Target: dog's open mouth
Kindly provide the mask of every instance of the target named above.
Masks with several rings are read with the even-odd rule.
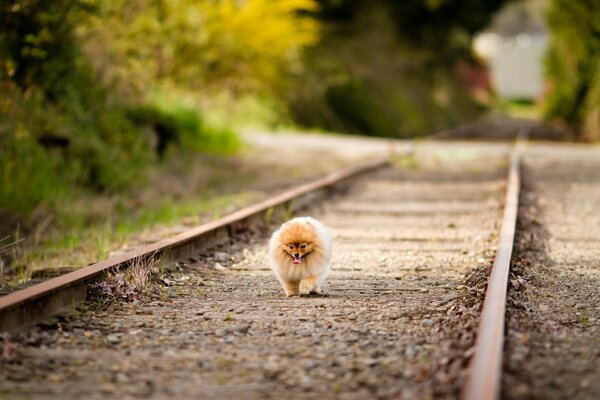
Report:
[[[303,257],[294,257],[294,259],[293,263],[296,264],[300,264],[302,261]]]

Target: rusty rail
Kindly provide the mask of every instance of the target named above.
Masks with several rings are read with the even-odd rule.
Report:
[[[85,301],[89,284],[102,277],[105,272],[129,266],[137,260],[147,257],[159,257],[163,260],[176,260],[191,256],[202,248],[217,241],[231,236],[241,226],[251,223],[262,223],[268,219],[297,210],[326,196],[333,187],[348,179],[388,165],[389,159],[368,162],[333,173],[325,177],[300,186],[235,212],[222,218],[202,225],[167,239],[135,249],[128,253],[105,260],[73,272],[9,294],[0,298],[0,331],[13,332],[66,309],[71,309]]]
[[[508,180],[505,201],[505,205],[498,248],[489,279],[478,329],[474,355],[470,363],[468,378],[461,397],[466,400],[497,400],[500,394],[500,382],[501,378],[505,320],[506,297],[509,272],[516,227],[521,182],[520,177],[520,165],[527,135],[527,131],[521,127],[511,155]]]

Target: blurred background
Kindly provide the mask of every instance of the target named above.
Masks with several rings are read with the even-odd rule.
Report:
[[[394,138],[419,138],[497,114],[546,120],[564,130],[564,139],[587,142],[600,140],[600,2],[593,0],[51,0],[2,0],[0,13],[0,269],[9,264],[23,271],[52,261],[51,248],[58,254],[82,252],[81,260],[57,260],[57,266],[103,257],[133,232],[147,227],[226,209],[225,205],[239,206],[257,197],[257,187],[268,178],[258,172],[272,165],[249,156],[252,152],[243,140],[243,132],[251,128],[262,131],[303,130]],[[306,178],[295,166],[281,167],[282,182]],[[300,153],[310,139],[295,137],[287,146]]]

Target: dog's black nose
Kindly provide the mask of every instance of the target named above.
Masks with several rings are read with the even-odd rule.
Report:
[[[294,257],[296,257],[296,258],[300,256],[300,254],[298,253],[294,253]]]

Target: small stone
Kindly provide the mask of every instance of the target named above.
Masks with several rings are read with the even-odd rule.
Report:
[[[229,257],[227,253],[221,252],[217,252],[214,254],[214,258],[216,262],[222,263],[227,261]]]
[[[411,346],[408,347],[407,346],[404,352],[407,357],[411,358],[415,357],[417,353],[415,348]]]
[[[230,344],[234,342],[235,341],[235,337],[232,335],[228,335],[224,337],[223,341],[226,343]]]
[[[460,297],[458,294],[453,293],[449,293],[449,294],[442,295],[440,298],[440,300],[444,303],[448,302],[457,298]]]
[[[264,376],[270,379],[274,379],[281,374],[284,370],[284,368],[273,360],[269,360],[263,367],[263,372]]]
[[[106,394],[112,394],[116,392],[116,388],[114,385],[110,384],[103,384],[100,388],[101,391]]]
[[[115,375],[114,380],[117,383],[128,383],[130,382],[130,378],[125,374],[120,372]]]
[[[109,343],[111,344],[115,344],[119,343],[121,339],[119,334],[109,334],[106,338]]]
[[[236,325],[231,328],[233,332],[236,332],[242,334],[246,334],[251,326],[244,324],[239,324],[241,325]]]
[[[362,364],[367,365],[365,366],[371,367],[375,366],[379,364],[379,361],[375,359],[371,358],[365,358],[360,360]]]
[[[16,382],[26,382],[30,380],[31,376],[30,372],[24,371],[17,371],[19,372],[14,372],[8,375],[6,379]]]
[[[217,329],[214,334],[218,337],[222,337],[226,335],[228,332],[228,330],[223,328],[219,328],[221,329]]]
[[[357,335],[349,335],[349,336],[345,338],[345,341],[350,343],[357,342],[359,338],[358,337]]]
[[[421,323],[422,326],[432,326],[434,323],[434,321],[430,319],[423,319]]]
[[[47,375],[46,379],[51,382],[59,382],[63,380],[61,376],[57,374],[51,373]]]
[[[43,330],[54,330],[58,329],[59,325],[58,320],[55,318],[51,318],[38,322],[37,324],[38,327]]]
[[[523,397],[528,397],[530,394],[530,389],[528,385],[526,384],[518,384],[513,388],[513,392],[516,396]]]
[[[308,389],[312,387],[313,385],[312,380],[309,376],[305,375],[302,375],[299,380],[299,383],[302,388]]]
[[[581,388],[585,388],[589,387],[590,383],[591,382],[587,379],[583,379],[580,383],[580,386]]]
[[[220,271],[225,271],[228,269],[224,267],[219,263],[217,261],[213,266],[215,270]]]

